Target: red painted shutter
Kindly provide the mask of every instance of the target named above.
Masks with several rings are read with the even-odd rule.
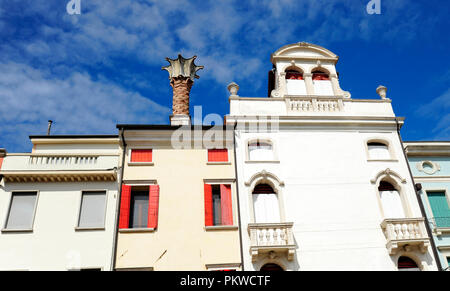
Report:
[[[130,206],[131,190],[131,186],[126,185],[122,185],[121,200],[120,210],[119,219],[119,229],[125,229],[129,228],[130,214]]]
[[[131,154],[131,162],[152,162],[152,149],[132,149]]]
[[[228,162],[228,150],[226,149],[209,149],[208,152],[208,162]]]
[[[213,210],[212,191],[212,185],[206,184],[204,184],[205,206],[205,226],[213,226]]]
[[[159,199],[159,189],[160,189],[159,185],[151,185],[149,191],[149,199],[148,220],[148,228],[152,228],[156,229],[158,226],[158,219]]]
[[[0,171],[2,166],[3,160],[5,158],[0,158]]]
[[[221,203],[222,221],[222,225],[228,226],[233,225],[233,218],[232,205],[231,186],[229,185],[220,185],[221,195]]]

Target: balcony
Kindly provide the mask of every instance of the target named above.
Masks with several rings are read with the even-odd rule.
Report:
[[[253,262],[257,261],[259,255],[272,252],[279,253],[285,253],[289,261],[292,261],[294,258],[296,246],[295,246],[292,229],[293,227],[293,223],[265,223],[261,224],[257,223],[258,224],[249,224],[248,229],[251,241],[250,250]]]
[[[430,244],[430,240],[427,234],[425,226],[425,218],[403,218],[401,219],[387,219],[382,222],[381,226],[386,237],[387,241],[386,247],[391,255],[395,255],[398,251],[403,249],[410,252],[414,248],[419,249],[422,253],[426,252]]]
[[[119,155],[64,154],[9,154],[5,159],[0,174],[4,177],[6,182],[63,182],[112,181],[116,179],[116,171],[119,161]]]

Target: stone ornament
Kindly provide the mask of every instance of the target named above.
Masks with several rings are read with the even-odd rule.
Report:
[[[418,170],[425,173],[429,175],[433,175],[439,171],[441,170],[440,165],[437,163],[430,161],[424,161],[417,163],[416,166]],[[427,166],[429,167],[426,167]]]
[[[377,94],[382,98],[380,99],[388,99],[386,98],[387,94],[387,88],[385,86],[381,86],[381,84],[376,90]]]
[[[204,66],[199,66],[195,65],[195,60],[198,56],[193,56],[192,58],[186,59],[179,54],[177,59],[173,59],[167,58],[165,59],[171,64],[161,68],[169,72],[169,79],[180,77],[190,78],[192,82],[196,79],[201,78],[196,74],[198,70],[204,69]]]

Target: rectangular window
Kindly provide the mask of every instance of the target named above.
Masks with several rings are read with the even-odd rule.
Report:
[[[208,152],[208,162],[228,162],[228,150],[226,149],[209,149]]]
[[[142,228],[157,229],[158,225],[159,199],[159,193],[160,189],[159,185],[139,186],[122,185],[119,220],[119,229]]]
[[[249,157],[250,161],[271,161],[274,159],[273,150],[272,144],[271,144],[267,142],[251,142],[248,147]]]
[[[450,210],[449,203],[445,194],[445,192],[428,192],[427,194],[433,214],[434,219],[438,228],[450,228]]]
[[[133,163],[151,163],[152,161],[152,149],[132,149],[131,152],[131,157],[130,161]]]
[[[388,146],[384,144],[372,142],[373,143],[368,143],[368,148],[370,159],[377,160],[386,160],[391,159],[391,158]]]
[[[82,193],[82,197],[80,214],[79,218],[78,227],[83,228],[100,228],[104,227],[105,220],[106,192],[90,192],[86,191]]]
[[[231,185],[213,185],[205,184],[205,226],[232,226],[233,224],[232,202],[231,191]]]
[[[32,229],[34,215],[37,196],[37,192],[23,192],[19,193],[12,193],[12,198],[9,212],[6,225],[6,229],[13,230],[25,230]]]
[[[149,195],[148,191],[132,191],[131,196],[130,222],[130,228],[147,228],[148,220]]]

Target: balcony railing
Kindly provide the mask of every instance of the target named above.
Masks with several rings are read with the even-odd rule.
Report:
[[[259,223],[255,224],[249,224],[248,229],[251,241],[250,252],[252,256],[252,260],[255,262],[260,254],[274,252],[274,253],[279,252],[287,253],[288,260],[293,260],[296,248],[292,231],[293,223]]]
[[[400,219],[387,219],[383,221],[381,225],[387,240],[386,246],[388,249],[390,254],[394,255],[402,248],[410,251],[414,247],[418,248],[421,252],[425,253],[430,245],[430,240],[427,234],[425,226],[425,218],[404,218]]]
[[[88,181],[110,181],[116,179],[116,170],[119,165],[119,156],[111,154],[94,155],[86,154],[10,154],[5,158],[2,166],[1,173],[7,182],[53,182]]]
[[[432,227],[434,233],[440,236],[441,235],[444,233],[450,233],[450,217],[446,216],[448,217],[432,217],[432,218],[428,220]]]
[[[343,99],[334,97],[326,98],[320,97],[322,98],[316,97],[317,98],[311,97],[290,97],[286,99],[288,110],[288,112],[339,112],[344,110]]]

